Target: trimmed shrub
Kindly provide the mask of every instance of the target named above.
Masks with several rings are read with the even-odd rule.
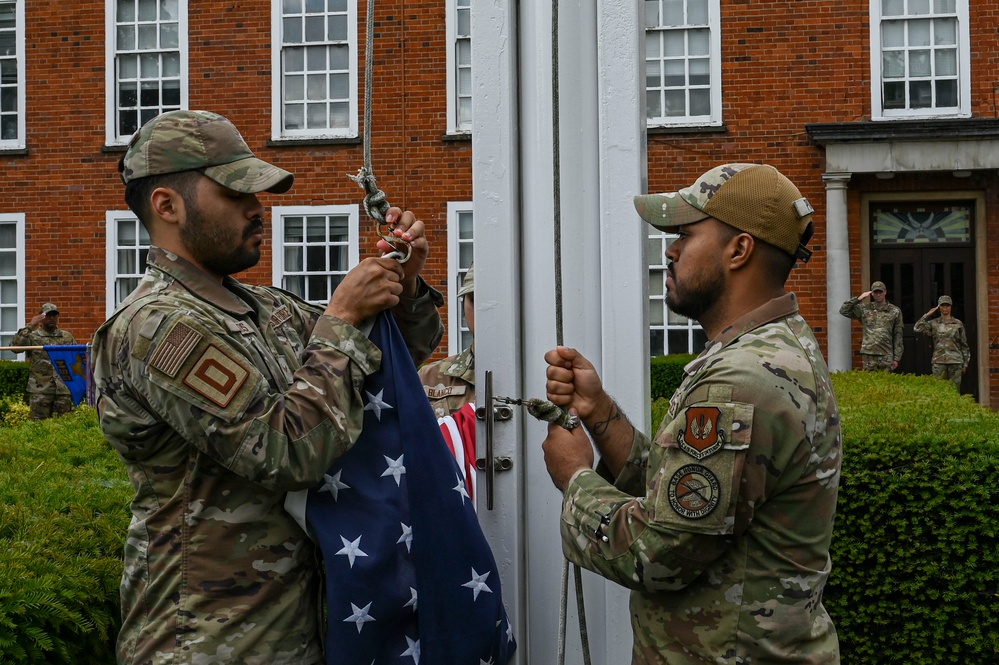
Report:
[[[26,395],[29,372],[29,365],[27,362],[15,361],[4,361],[0,360],[0,400],[6,397],[24,398]]]
[[[0,399],[0,426],[14,426],[22,424],[30,420],[30,408],[22,396],[7,396]]]
[[[99,430],[95,410],[82,406],[64,416],[3,429],[0,444],[0,550],[0,662],[5,664],[114,663],[114,640],[120,626],[119,582],[121,577],[124,536],[130,520],[128,505],[133,493],[121,463]]]
[[[950,383],[933,378],[847,371],[833,375],[843,428],[843,471],[832,549],[833,571],[823,599],[839,631],[843,661],[852,665],[903,663],[908,665],[995,664],[999,656],[999,416],[956,392]]]
[[[683,369],[697,354],[675,354],[651,358],[651,397],[653,401],[664,398],[668,401],[679,386],[683,378]],[[657,420],[653,417],[653,423],[658,424]]]

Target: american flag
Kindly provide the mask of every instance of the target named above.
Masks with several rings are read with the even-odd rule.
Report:
[[[326,568],[327,629],[326,658],[327,665],[506,665],[517,647],[502,600],[499,576],[493,555],[479,525],[463,475],[445,443],[406,346],[391,314],[380,314],[369,337],[383,352],[381,369],[365,381],[366,410],[363,431],[355,446],[326,473],[323,483],[309,491],[305,518],[319,543]]]
[[[446,445],[456,460],[465,480],[469,495],[474,505],[476,486],[476,451],[475,447],[476,435],[476,424],[475,403],[468,403],[452,413],[437,420]]]

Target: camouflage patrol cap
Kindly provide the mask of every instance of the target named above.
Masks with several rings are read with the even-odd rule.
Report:
[[[883,282],[879,281],[872,282],[871,289],[869,289],[873,292],[878,291],[886,291],[886,286]]]
[[[634,204],[640,216],[656,228],[667,231],[709,218],[714,218],[769,243],[806,262],[812,253],[805,247],[810,238],[813,209],[794,184],[772,166],[759,164],[733,163],[715,167],[703,174],[690,186],[675,192],[635,196]]]
[[[234,125],[225,117],[208,111],[188,110],[177,110],[164,113],[147,122],[133,136],[124,155],[119,161],[118,169],[124,183],[150,176],[198,170],[217,183],[240,193],[254,193],[263,192],[284,193],[291,188],[295,175],[255,157]]]
[[[59,312],[58,308],[54,303],[49,302],[43,304],[41,308],[41,314],[45,314],[52,313],[58,314]]]
[[[470,263],[468,268],[463,277],[462,284],[457,293],[458,298],[470,293],[474,293],[474,263]]]
[[[937,306],[944,305],[949,305],[953,306],[953,302],[950,296],[943,295],[938,298]]]

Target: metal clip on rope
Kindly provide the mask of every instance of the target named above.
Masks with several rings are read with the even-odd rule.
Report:
[[[401,263],[406,263],[412,255],[412,246],[405,241],[388,233],[383,233],[380,227],[387,224],[385,217],[390,207],[384,192],[377,188],[374,175],[365,167],[361,167],[356,175],[347,175],[366,191],[363,201],[363,206],[367,214],[375,223],[376,234],[396,249],[383,256],[396,259]]]
[[[514,405],[518,405],[527,407],[528,412],[537,419],[558,425],[570,431],[579,426],[580,422],[578,416],[570,414],[550,401],[538,398],[523,399],[499,396],[495,396],[493,401]]]

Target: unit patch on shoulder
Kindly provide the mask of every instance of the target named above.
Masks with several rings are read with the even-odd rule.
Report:
[[[688,454],[698,460],[702,460],[721,449],[725,442],[726,433],[720,428],[721,418],[721,411],[718,407],[708,406],[688,407],[685,412],[686,418],[685,427],[677,432],[677,441],[681,449]]]
[[[230,356],[216,346],[210,344],[196,361],[184,378],[184,383],[201,395],[223,408],[227,407],[251,372],[240,361]]]
[[[160,341],[148,364],[154,368],[173,378],[202,337],[200,333],[182,322],[177,322],[167,334],[165,338]]]
[[[670,505],[676,513],[686,518],[695,520],[704,518],[711,514],[719,503],[720,487],[716,475],[708,468],[702,465],[692,464],[681,467],[676,471],[670,480],[667,490]]]

